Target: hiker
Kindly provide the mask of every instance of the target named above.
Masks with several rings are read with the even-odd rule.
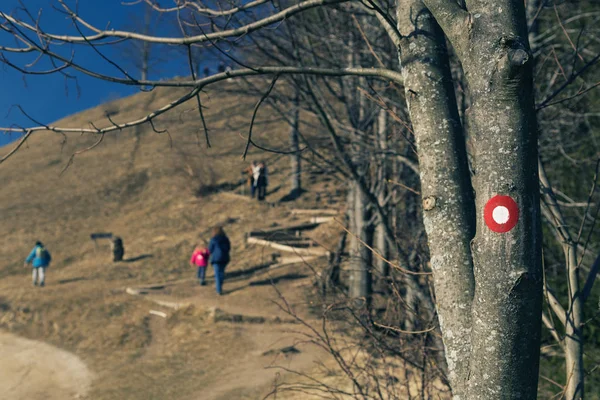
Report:
[[[261,174],[262,172],[261,165],[255,161],[254,160],[252,165],[253,183],[252,191],[251,195],[253,199],[257,193],[258,195],[260,191],[259,188],[259,184],[261,181]],[[259,195],[257,200],[261,200]]]
[[[266,193],[266,189],[268,184],[267,172],[267,168],[265,162],[260,162],[258,165],[258,175],[256,179],[257,195],[258,200],[261,201],[265,200]]]
[[[33,268],[32,275],[33,285],[35,286],[39,285],[41,287],[45,286],[45,272],[46,268],[50,265],[51,260],[51,256],[49,252],[45,247],[40,241],[36,241],[35,245],[33,249],[25,261],[25,266],[31,264]]]
[[[256,190],[256,186],[255,185],[256,181],[254,177],[255,173],[255,169],[258,177],[258,166],[256,161],[252,161],[252,163],[243,171],[248,177],[248,182],[250,189],[250,194],[251,198],[254,198]]]
[[[230,260],[230,242],[222,227],[218,226],[218,227],[213,228],[213,236],[211,239],[209,244],[210,260],[214,270],[216,289],[217,294],[222,295],[222,287],[224,279],[225,269]]]
[[[194,250],[192,256],[190,260],[190,265],[197,267],[197,277],[199,284],[203,286],[206,284],[205,279],[206,272],[206,268],[208,264],[210,253],[208,249],[204,246],[197,246]]]

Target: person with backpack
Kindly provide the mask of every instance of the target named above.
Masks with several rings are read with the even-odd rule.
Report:
[[[50,253],[40,241],[37,241],[33,249],[25,261],[25,266],[31,264],[33,268],[32,275],[33,285],[35,286],[39,285],[41,287],[45,286],[45,272],[46,268],[50,265],[51,259]]]
[[[265,161],[258,164],[258,170],[257,185],[256,183],[258,193],[257,197],[259,201],[264,201],[266,196],[266,189],[268,185],[267,169]]]
[[[253,161],[251,166],[252,176],[251,198],[254,198],[256,193],[260,190],[258,184],[259,186],[260,181],[261,169],[260,164],[255,161]]]
[[[206,268],[208,264],[209,260],[210,253],[208,249],[204,246],[197,246],[194,250],[192,256],[190,260],[190,265],[197,267],[197,277],[199,284],[203,286],[207,283],[205,283]]]
[[[256,161],[252,161],[252,162],[248,167],[243,170],[243,172],[247,177],[247,181],[249,186],[250,192],[250,197],[253,198],[255,197],[256,189],[256,184],[255,175],[258,176],[258,166]]]
[[[231,247],[230,242],[221,226],[213,228],[213,236],[209,243],[210,261],[214,270],[216,289],[217,295],[222,295],[222,287],[224,280],[225,269],[230,260],[230,249]]]

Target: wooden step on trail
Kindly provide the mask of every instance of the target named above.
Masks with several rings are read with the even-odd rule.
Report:
[[[264,274],[272,272],[275,270],[288,266],[307,263],[319,258],[318,256],[289,256],[287,257],[282,257],[278,258],[278,262],[271,265],[266,269],[256,273],[250,278],[249,283],[250,286],[259,281],[264,280]]]
[[[298,264],[302,264],[310,262],[318,258],[318,256],[297,256],[293,257],[281,257],[278,262],[270,266],[265,272],[271,272],[280,268],[287,266]]]
[[[158,305],[176,310],[188,307],[193,304],[189,302],[177,302],[161,300],[148,295],[156,294],[160,294],[161,291],[166,288],[167,284],[157,284],[155,285],[149,285],[134,287],[127,287],[124,291],[128,294],[136,296],[140,296]]]
[[[165,287],[165,285],[148,285],[150,286],[131,287],[127,287],[126,289],[126,293],[133,295],[145,295],[162,291]]]
[[[292,209],[291,212],[294,215],[318,215],[325,216],[323,215],[334,216],[340,214],[340,210],[330,209]]]
[[[302,247],[296,247],[262,239],[260,238],[250,236],[246,239],[248,244],[253,244],[278,250],[287,252],[294,253],[300,256],[328,256],[329,252],[323,248],[317,247],[310,247],[306,248]]]
[[[286,318],[266,316],[257,316],[229,313],[217,307],[211,307],[209,310],[209,318],[213,323],[222,322],[238,323],[257,324],[298,324],[297,320],[293,318]]]
[[[311,223],[320,224],[329,222],[335,220],[335,216],[318,216],[314,217],[311,217],[310,221]]]
[[[302,223],[298,223],[286,225],[279,225],[274,227],[268,228],[258,229],[250,232],[251,235],[255,234],[259,235],[279,233],[284,232],[290,233],[301,232],[307,230],[311,230],[317,227],[320,223],[312,222],[306,222]]]

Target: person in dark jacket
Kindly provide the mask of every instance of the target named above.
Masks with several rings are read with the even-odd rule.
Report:
[[[210,261],[213,267],[214,271],[216,290],[219,295],[222,295],[222,285],[223,285],[225,269],[230,260],[230,242],[221,226],[213,228],[213,236],[209,243]]]
[[[258,195],[257,197],[259,201],[264,201],[266,194],[266,190],[268,183],[267,168],[265,162],[260,162],[258,165],[258,175],[256,184],[257,188]]]
[[[51,260],[51,256],[49,252],[41,242],[37,241],[33,249],[28,256],[25,261],[25,266],[31,264],[33,268],[32,273],[32,278],[34,287],[39,284],[42,288],[45,284],[45,273],[46,269],[50,264]]]

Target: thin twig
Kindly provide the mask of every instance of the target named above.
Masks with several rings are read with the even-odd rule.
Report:
[[[432,275],[432,272],[421,272],[411,271],[393,263],[384,257],[376,250],[363,241],[356,235],[346,228],[341,222],[336,219],[333,220],[342,227],[342,229],[352,236],[364,246],[366,247],[378,258],[394,268],[399,271],[405,273],[409,275]]]
[[[265,93],[257,103],[254,109],[250,124],[248,136],[247,141],[243,155],[241,159],[245,160],[251,143],[252,143],[252,131],[257,113],[261,105],[264,101],[269,95],[273,89],[280,75],[275,75],[268,89]]]

